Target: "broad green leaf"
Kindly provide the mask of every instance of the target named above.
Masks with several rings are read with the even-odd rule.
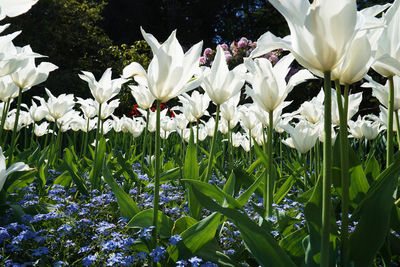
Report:
[[[375,181],[381,172],[380,166],[378,162],[374,156],[373,156],[368,159],[369,160],[365,163],[365,167],[364,172],[369,182]]]
[[[289,176],[283,184],[279,188],[275,194],[274,197],[274,202],[275,204],[279,204],[285,197],[292,187],[296,182],[296,175],[301,172],[296,172],[296,173]]]
[[[128,222],[127,227],[134,228],[144,228],[149,227],[153,225],[153,216],[154,210],[152,209],[148,209],[141,211],[138,213]],[[163,238],[169,238],[171,235],[171,231],[174,225],[174,223],[171,218],[170,218],[159,210],[158,213],[158,220],[157,224],[159,231],[160,237]]]
[[[236,184],[239,185],[243,188],[248,188],[254,184],[254,183],[257,179],[251,174],[244,170],[240,168],[237,168],[233,170],[235,174],[236,177],[238,177]],[[262,196],[263,194],[263,188],[259,185],[258,185],[254,192],[259,196]],[[263,183],[263,179],[261,179],[261,183]]]
[[[199,249],[208,243],[214,238],[217,228],[220,224],[221,215],[217,213],[214,213],[193,225],[183,232],[181,234],[182,239],[177,245],[168,247],[168,252],[172,260],[176,262],[179,259],[189,258],[196,253]]]
[[[263,173],[259,175],[259,177],[255,180],[253,184],[248,187],[242,194],[238,196],[237,200],[239,204],[243,206],[244,205],[246,204],[252,195],[259,187],[259,186],[264,179],[263,179],[265,175],[265,170]]]
[[[228,267],[243,266],[240,264],[235,262],[229,257],[223,253],[223,251],[219,245],[215,237],[214,239],[198,250],[196,253],[203,261],[209,261],[218,264],[218,266],[224,266]]]
[[[59,175],[54,182],[54,184],[56,184],[61,185],[65,187],[69,186],[72,180],[72,177],[70,173],[66,171]]]
[[[97,152],[95,158],[94,165],[91,172],[90,173],[89,178],[95,188],[99,188],[100,187],[101,179],[101,172],[103,168],[103,165],[104,159],[106,155],[106,142],[104,137],[102,136],[99,141],[98,143]]]
[[[301,229],[295,231],[290,234],[281,240],[280,239],[279,245],[293,258],[299,258],[299,261],[296,263],[299,265],[304,262],[304,258],[305,254],[304,249],[302,245],[302,241],[307,235],[305,228],[301,228]]]
[[[349,155],[349,164],[348,162],[349,170],[349,196],[350,202],[353,207],[356,207],[357,205],[365,195],[369,188],[369,184],[367,180],[363,170],[362,165],[358,157],[350,146],[348,147]],[[341,180],[340,145],[340,139],[336,139],[334,147],[333,166],[332,177],[332,181],[341,196]]]
[[[64,158],[64,162],[66,166],[72,177],[72,178],[76,185],[78,189],[81,193],[85,195],[89,195],[89,193],[87,189],[83,180],[83,178],[78,175],[78,170],[75,163],[74,164],[73,157],[71,151],[67,148],[65,149]]]
[[[186,216],[179,218],[176,220],[172,229],[172,235],[180,234],[187,229],[198,222],[197,220],[189,216]]]
[[[180,175],[180,171],[181,171],[179,167],[175,167],[177,168],[174,168],[162,173],[160,178],[160,182],[163,183],[168,182],[172,182],[178,180],[178,178]]]
[[[277,243],[272,236],[272,235],[250,219],[247,215],[231,208],[225,208],[215,203],[212,199],[205,195],[194,187],[193,191],[195,193],[202,205],[211,210],[219,212],[230,219],[238,228],[245,244],[254,257],[261,266],[280,266],[284,267],[289,266],[295,266],[291,259]]]
[[[307,266],[319,266],[320,261],[321,241],[322,215],[322,177],[320,176],[318,180],[316,185],[314,186],[312,195],[305,207],[304,212],[306,219],[307,226],[309,235],[307,238],[308,241],[305,247],[306,254],[305,259]],[[329,253],[330,259],[330,264],[333,265],[334,263],[334,259],[332,253]],[[335,228],[331,224],[330,230],[331,234]],[[337,223],[331,217],[331,223]]]
[[[223,205],[226,199],[228,205],[232,206],[239,209],[242,209],[242,205],[239,204],[236,200],[236,199],[222,191],[221,189],[216,186],[203,182],[199,181],[189,180],[182,180],[189,183],[192,185],[192,190],[195,186],[196,190],[197,190],[201,192],[205,195],[213,199],[217,200],[217,202],[221,205]]]
[[[115,180],[111,173],[106,164],[105,163],[103,170],[104,179],[111,188],[111,189],[114,193],[117,199],[118,204],[120,208],[121,216],[126,217],[130,219],[134,217],[139,211],[139,209],[137,205],[133,200],[118,184]]]
[[[373,260],[376,254],[383,244],[384,243],[389,230],[390,216],[394,203],[393,193],[395,192],[400,174],[400,154],[398,153],[395,158],[394,162],[383,172],[379,175],[375,184],[373,184],[360,204],[353,214],[354,220],[358,221],[355,231],[350,236],[350,259],[354,262],[354,266],[368,266],[372,265]]]
[[[27,186],[32,183],[35,179],[34,175],[38,172],[35,170],[34,171],[26,172],[16,172],[11,174],[7,179],[3,187],[3,189],[9,192],[12,192],[14,188],[23,188]]]

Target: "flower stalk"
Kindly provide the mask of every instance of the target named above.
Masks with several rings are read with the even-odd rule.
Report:
[[[157,245],[158,227],[157,225],[158,219],[159,195],[160,181],[161,162],[160,155],[161,146],[160,148],[160,109],[161,101],[157,99],[156,121],[156,125],[155,148],[155,173],[154,186],[153,219],[153,227],[154,225],[153,234],[153,241],[155,245]]]
[[[349,170],[348,161],[349,163],[348,151],[349,143],[348,145],[347,114],[347,108],[346,104],[343,106],[341,94],[341,87],[339,81],[335,79],[336,92],[338,109],[339,113],[340,123],[339,134],[340,138],[341,172],[342,204],[341,206],[342,210],[342,216],[341,239],[342,253],[341,255],[343,264],[346,266],[348,259],[348,239],[349,235],[348,230],[349,221],[348,217],[349,211]],[[348,103],[348,97],[349,85],[346,83],[344,93],[345,103]]]
[[[210,155],[209,160],[207,165],[206,174],[204,178],[203,177],[203,181],[208,181],[210,178],[213,165],[213,161],[215,150],[215,146],[217,134],[219,119],[220,107],[219,103],[217,106],[216,113],[214,130],[214,134],[212,139]]]
[[[394,150],[393,137],[393,122],[394,102],[394,85],[393,76],[389,76],[391,77],[388,77],[389,81],[389,92],[388,111],[387,132],[387,158],[386,167],[390,167],[389,166],[393,161]]]
[[[332,121],[331,114],[331,71],[324,71],[324,89],[325,93],[324,100],[324,125],[325,139],[323,145],[323,178],[322,201],[322,223],[321,246],[321,259],[320,266],[322,267],[329,266],[329,249],[330,225],[331,187],[332,165],[332,138],[331,133],[332,129],[331,125]]]

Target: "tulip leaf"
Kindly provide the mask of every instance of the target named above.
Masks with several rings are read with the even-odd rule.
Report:
[[[299,266],[304,262],[304,258],[305,254],[304,249],[302,245],[302,241],[307,235],[306,230],[304,227],[291,233],[287,236],[280,240],[279,244],[291,257],[292,258],[297,258],[298,261],[297,264]]]
[[[347,147],[349,152],[348,156],[349,160],[348,162],[349,170],[349,198],[352,205],[354,208],[358,204],[365,195],[369,188],[369,184],[363,170],[362,165],[358,157],[350,146]],[[332,181],[340,195],[342,193],[340,176],[341,178],[340,146],[340,139],[337,139],[334,146],[333,167],[332,175],[333,181]]]
[[[271,234],[262,227],[250,220],[248,216],[243,213],[231,208],[225,208],[219,205],[209,197],[205,195],[194,186],[193,190],[202,205],[209,209],[220,213],[229,218],[238,228],[245,244],[254,257],[261,266],[296,266],[290,258],[274,239]]]
[[[89,178],[95,188],[99,188],[100,187],[101,177],[101,173],[103,165],[104,160],[106,155],[106,141],[104,137],[102,136],[99,141],[98,144],[97,151],[95,157],[94,165],[90,174]]]
[[[133,200],[118,184],[115,180],[106,164],[104,164],[103,171],[104,179],[110,187],[111,189],[114,193],[117,199],[121,214],[122,217],[133,218],[139,211],[139,209],[137,205]]]
[[[279,204],[284,198],[289,191],[296,182],[296,174],[300,173],[298,172],[296,172],[296,173],[289,176],[285,181],[279,188],[275,194],[274,197],[274,202],[275,204]]]
[[[70,173],[66,171],[67,172],[64,172],[60,175],[58,176],[54,182],[54,184],[56,184],[61,185],[65,187],[69,186],[72,180],[72,177]]]
[[[364,172],[367,178],[370,182],[378,180],[377,179],[377,178],[381,172],[380,166],[378,162],[374,156],[373,156],[369,158],[365,164],[365,167]]]
[[[258,189],[260,184],[264,181],[265,171],[264,172],[259,175],[259,176],[242,194],[238,196],[237,201],[241,206],[245,205],[251,197],[254,192]]]
[[[196,146],[194,143],[194,136],[193,129],[191,126],[190,130],[190,134],[189,143],[186,152],[184,165],[183,172],[183,177],[186,179],[199,180],[199,169],[197,161],[197,151]],[[201,217],[201,207],[198,202],[194,196],[192,192],[192,185],[187,183],[188,195],[188,200],[190,215],[198,221]]]
[[[238,266],[243,266],[233,261],[231,258],[224,254],[216,239],[217,238],[213,238],[206,246],[204,246],[195,253],[204,261],[209,261],[215,263],[219,266],[233,267]]]
[[[368,266],[372,265],[373,259],[378,251],[384,243],[389,229],[390,221],[390,217],[394,203],[394,199],[393,195],[397,187],[400,174],[400,154],[398,153],[395,158],[394,162],[384,171],[377,177],[377,181],[371,187],[353,214],[353,218],[358,222],[354,232],[350,236],[350,259],[354,262],[354,266]]]
[[[67,169],[71,175],[73,180],[77,187],[80,192],[85,195],[89,195],[89,193],[87,189],[83,180],[83,178],[78,175],[78,170],[76,164],[74,163],[73,156],[71,152],[68,148],[65,149],[64,158],[64,162],[66,166]]]
[[[147,209],[137,213],[127,224],[127,227],[134,228],[144,228],[149,227],[153,225],[153,216],[154,210],[152,209]],[[174,225],[174,223],[171,218],[166,215],[160,211],[158,211],[158,217],[157,226],[159,230],[160,237],[163,238],[169,238],[171,235],[171,231]]]
[[[172,229],[172,235],[180,234],[191,226],[197,223],[198,221],[195,219],[189,216],[185,216],[180,218],[179,218],[176,220]]]
[[[221,215],[217,213],[214,213],[200,221],[196,223],[181,233],[182,240],[178,242],[175,246],[169,246],[168,251],[170,257],[173,261],[177,261],[179,259],[183,259],[188,258],[195,254],[198,250],[211,241],[215,236],[216,231],[220,223]]]
[[[320,261],[321,241],[322,215],[322,176],[320,176],[316,184],[313,189],[311,197],[305,206],[304,213],[305,214],[308,231],[309,234],[305,240],[306,241],[304,245],[305,249],[305,261],[308,266],[319,266]],[[332,253],[329,253],[330,257],[330,262],[333,266],[333,260]],[[333,232],[332,229],[336,229],[334,225],[330,225],[331,233]],[[336,221],[331,216],[331,223],[335,223]],[[331,245],[329,249],[333,252]]]
[[[251,174],[247,171],[245,171],[239,168],[237,168],[233,170],[235,174],[238,178],[236,183],[237,185],[242,187],[243,188],[248,188],[254,184],[254,182],[259,179],[257,179]],[[262,196],[263,194],[262,188],[258,185],[253,192],[256,192],[257,195]],[[262,184],[263,180],[264,179],[261,179],[260,184]]]
[[[204,182],[191,180],[182,180],[189,183],[192,185],[192,190],[195,186],[196,190],[197,190],[201,192],[205,195],[213,199],[217,200],[218,204],[223,205],[226,203],[230,206],[235,207],[239,209],[242,209],[242,205],[233,197],[229,195],[224,192],[219,188],[213,185]]]

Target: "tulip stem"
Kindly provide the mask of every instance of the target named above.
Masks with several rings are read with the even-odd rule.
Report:
[[[207,166],[206,176],[204,177],[203,182],[205,181],[207,182],[210,178],[213,165],[213,161],[215,146],[217,134],[219,120],[220,106],[218,103],[216,110],[216,113],[214,130],[214,134],[212,139],[211,148],[209,159]]]
[[[272,212],[273,194],[274,185],[273,172],[272,148],[273,124],[273,110],[269,111],[269,121],[266,146],[268,159],[268,167],[267,165],[268,170],[265,182],[264,191],[264,206],[266,210],[265,211],[265,218],[270,217],[272,216]]]
[[[388,111],[387,132],[387,159],[386,166],[389,167],[389,166],[393,161],[394,148],[393,147],[393,121],[394,101],[394,83],[393,76],[389,76],[391,77],[388,77],[389,81],[389,92]]]
[[[153,227],[154,225],[153,234],[153,241],[155,245],[154,247],[158,246],[157,245],[158,228],[157,224],[158,220],[159,195],[160,179],[160,171],[161,166],[160,157],[160,149],[161,151],[160,142],[160,109],[161,101],[157,99],[156,121],[156,125],[155,148],[155,172],[154,189],[153,216]]]
[[[252,141],[251,143],[252,139],[251,128],[250,130],[249,128],[249,167],[252,163]]]
[[[102,105],[103,104],[99,103],[98,117],[98,121],[97,126],[96,133],[95,152],[93,166],[93,173],[91,179],[92,185],[93,185],[95,189],[99,189],[100,185],[100,177],[97,173],[96,163],[99,155],[98,154],[98,147],[101,131],[101,109]]]
[[[349,159],[348,154],[348,144],[347,117],[347,107],[343,106],[341,93],[341,89],[339,81],[335,80],[338,110],[339,111],[340,125],[339,132],[340,138],[341,172],[342,204],[341,202],[342,213],[341,220],[342,218],[341,227],[341,256],[344,266],[346,266],[348,261],[348,227],[349,221],[348,217],[349,211],[349,168],[348,163]],[[345,84],[345,103],[348,96],[348,91],[349,85]]]
[[[331,75],[330,71],[324,71],[324,89],[325,93],[324,100],[324,125],[325,139],[323,145],[323,179],[322,202],[322,223],[321,246],[321,259],[320,266],[323,267],[329,266],[329,262],[330,226],[331,187],[332,165],[332,142],[331,129],[332,131],[331,122]]]
[[[147,109],[146,119],[146,123],[144,132],[143,143],[142,149],[141,164],[141,170],[140,168],[141,174],[143,171],[143,167],[145,155],[147,140],[147,135],[149,120],[150,111],[151,110]]]
[[[397,136],[397,140],[399,147],[400,145],[400,125],[398,111],[399,110],[395,111],[395,116],[396,124],[397,132],[396,130]]]
[[[11,99],[10,97],[6,103],[7,104],[3,104],[3,108],[1,121],[0,132],[0,138],[2,146],[5,142],[2,137],[3,133],[4,126],[8,112],[9,107],[10,105]]]
[[[9,164],[11,165],[13,162],[13,155],[14,149],[16,145],[16,140],[17,128],[19,119],[21,103],[22,99],[22,89],[24,88],[19,88],[19,91],[17,103],[17,108],[16,112],[14,125],[12,134],[10,151],[9,158],[10,156]]]

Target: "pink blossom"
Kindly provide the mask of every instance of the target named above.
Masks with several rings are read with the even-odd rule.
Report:
[[[227,62],[228,61],[232,59],[232,56],[230,52],[228,51],[224,51]]]
[[[216,46],[218,47],[219,46],[225,51],[229,50],[228,49],[228,45],[224,43],[225,44],[220,44]]]
[[[238,42],[234,41],[230,44],[230,49],[233,50],[236,48],[237,48],[237,43]]]
[[[204,51],[203,56],[206,57],[209,55],[211,55],[213,52],[214,51],[210,48],[206,48]]]
[[[248,43],[248,39],[244,37],[242,37],[239,41],[237,45],[238,45],[238,48],[246,47]]]
[[[206,63],[206,59],[203,55],[201,58],[200,56],[200,65],[204,65]]]

